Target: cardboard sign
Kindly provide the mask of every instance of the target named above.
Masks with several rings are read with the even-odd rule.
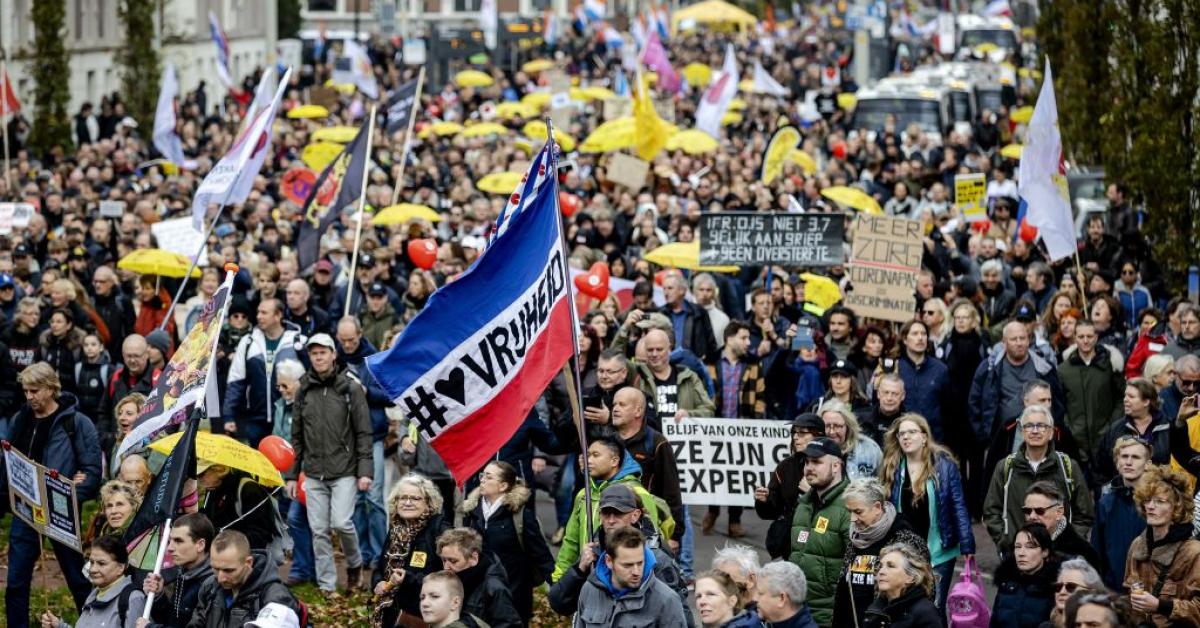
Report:
[[[767,486],[770,475],[777,465],[791,454],[791,425],[775,421],[746,419],[698,418],[687,417],[681,421],[663,421],[663,432],[669,441],[677,463],[683,504],[741,506],[752,507],[754,503],[754,488]]]
[[[15,203],[0,203],[0,235],[8,235],[12,233],[13,229],[13,217],[15,210]]]
[[[553,108],[549,111],[549,115],[554,126],[560,129],[570,129],[571,119],[576,109],[572,106],[558,107]]]
[[[603,101],[602,115],[604,120],[607,121],[632,115],[632,100],[625,98],[616,98],[614,99],[608,99]]]
[[[15,203],[12,221],[12,227],[16,229],[23,229],[27,227],[36,210],[33,204],[27,203]]]
[[[337,91],[333,87],[317,86],[311,87],[309,102],[310,104],[319,105],[328,108],[330,108],[337,104],[339,96]]]
[[[126,206],[124,201],[100,201],[99,206],[99,213],[101,217],[121,218],[125,211]]]
[[[779,264],[787,266],[829,266],[843,263],[844,218],[839,214],[816,213],[806,214],[771,212],[721,212],[702,215],[700,225],[701,248],[700,265],[750,265]]]
[[[855,216],[850,266],[851,290],[845,295],[844,303],[860,316],[905,323],[912,319],[916,310],[915,290],[923,252],[922,226],[919,221],[860,213]]]
[[[653,105],[659,117],[668,122],[674,124],[676,120],[675,109],[675,103],[673,99],[669,98],[653,100]]]
[[[610,158],[606,171],[608,180],[623,186],[634,192],[641,190],[645,185],[647,175],[649,171],[649,163],[635,157],[622,153],[614,153]]]
[[[961,175],[955,175],[954,179],[955,189],[955,202],[967,222],[981,222],[987,220],[986,206],[985,202],[987,185],[985,174],[980,173]]]
[[[80,517],[74,484],[71,480],[31,460],[16,450],[6,447],[4,452],[9,490],[9,506],[15,516],[19,517],[40,534],[71,548],[78,552],[82,552],[79,521]]]
[[[151,231],[157,240],[160,248],[179,254],[191,259],[201,253],[204,242],[203,234],[192,226],[192,218],[188,216],[179,218],[166,220],[151,225]],[[200,255],[197,265],[201,267],[207,266],[207,255]]]

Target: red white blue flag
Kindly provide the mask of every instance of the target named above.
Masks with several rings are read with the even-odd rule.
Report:
[[[230,61],[231,57],[228,39],[221,27],[215,13],[210,11],[208,16],[211,36],[217,51],[216,68],[219,77],[223,85],[227,88],[233,88],[233,83],[230,70]]]
[[[574,351],[567,261],[563,254],[560,215],[557,206],[556,156],[551,142],[547,142],[509,202],[520,211],[510,212],[485,254],[459,278],[436,291],[390,350],[367,358],[368,368],[390,396],[444,460],[455,479],[461,483],[484,465],[513,435],[543,391]]]

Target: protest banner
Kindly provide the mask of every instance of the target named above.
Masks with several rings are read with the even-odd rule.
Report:
[[[915,289],[923,252],[922,227],[919,221],[860,213],[855,216],[850,267],[851,289],[845,296],[844,303],[861,316],[904,323],[912,319],[916,310]]]
[[[623,186],[634,192],[641,190],[646,185],[646,176],[649,171],[649,163],[635,157],[622,153],[613,153],[609,160],[606,173],[608,180]]]
[[[663,432],[669,441],[677,463],[683,504],[754,507],[754,488],[767,486],[771,472],[780,462],[791,454],[791,424],[767,420],[708,418],[689,417],[679,421],[663,421]]]
[[[15,211],[15,203],[0,203],[0,235],[7,235],[12,233],[13,227],[13,219]]]
[[[118,201],[102,200],[99,204],[99,212],[100,216],[120,219],[125,211],[126,205],[124,201],[116,200]]]
[[[700,227],[701,246],[700,261],[702,266],[779,264],[791,266],[829,266],[843,263],[844,220],[840,214],[806,214],[775,212],[720,212],[701,215]]]
[[[202,252],[197,262],[197,266],[204,267],[208,264],[206,251],[202,246],[204,234],[196,230],[190,217],[160,221],[151,225],[151,231],[159,243],[159,248],[182,255],[190,259],[197,255],[198,251]]]
[[[49,469],[31,460],[5,443],[4,456],[9,488],[9,505],[12,512],[40,534],[80,552],[82,548],[79,521],[79,512],[74,483],[71,478],[61,477],[58,471]]]
[[[987,183],[985,175],[981,173],[954,175],[955,191],[955,202],[967,222],[981,222],[987,220],[987,216],[985,202]]]

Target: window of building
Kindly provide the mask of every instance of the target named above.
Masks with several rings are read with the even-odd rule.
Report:
[[[337,7],[337,0],[308,0],[308,10],[311,11],[330,11],[328,12],[336,11]]]

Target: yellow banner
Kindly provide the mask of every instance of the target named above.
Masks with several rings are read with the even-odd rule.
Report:
[[[762,175],[761,179],[763,183],[770,184],[782,174],[785,159],[800,142],[801,136],[798,130],[790,125],[777,130],[769,143],[764,155]]]

